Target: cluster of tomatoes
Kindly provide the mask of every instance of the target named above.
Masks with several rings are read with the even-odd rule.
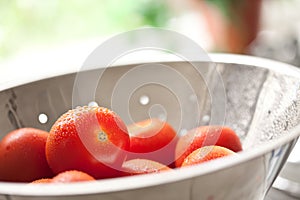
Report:
[[[127,126],[116,113],[106,108],[85,106],[70,110],[61,116],[53,125],[49,133],[35,128],[22,128],[9,133],[0,141],[0,181],[43,183],[61,183],[92,180],[158,172],[201,163],[206,161],[233,154],[243,149],[239,138],[231,128],[219,126],[202,126],[191,130],[182,136],[178,135],[171,125],[158,119],[150,119]]]

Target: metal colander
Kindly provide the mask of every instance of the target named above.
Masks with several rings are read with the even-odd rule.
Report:
[[[19,83],[3,85],[0,94],[0,134],[1,138],[10,131],[22,127],[34,127],[49,131],[52,125],[59,116],[76,105],[87,105],[96,102],[101,106],[107,107],[117,112],[127,124],[152,117],[156,117],[167,121],[177,130],[178,134],[183,134],[188,130],[197,126],[213,124],[223,124],[234,129],[241,138],[244,150],[235,158],[224,158],[205,164],[188,168],[177,169],[171,172],[130,177],[99,180],[94,183],[80,183],[61,185],[46,185],[38,186],[0,182],[0,198],[15,199],[117,199],[189,199],[262,199],[275,179],[300,134],[300,129],[298,125],[300,121],[300,71],[292,66],[264,59],[246,56],[216,54],[210,56],[214,62],[191,62],[172,60],[167,62],[162,58],[160,62],[146,62],[114,66],[107,68],[102,67],[78,73],[74,70],[63,74],[49,74],[45,77],[39,77]],[[83,77],[92,77],[101,73],[101,77],[97,79],[93,97],[85,96],[78,96],[79,90],[83,90],[96,81],[87,79],[83,82],[77,82]]]

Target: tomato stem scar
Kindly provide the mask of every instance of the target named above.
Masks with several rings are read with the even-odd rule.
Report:
[[[98,139],[103,142],[106,141],[107,141],[107,134],[102,131],[101,130],[98,134]]]

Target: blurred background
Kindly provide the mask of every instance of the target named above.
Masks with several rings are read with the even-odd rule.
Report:
[[[0,0],[0,69],[12,67],[22,68],[26,65],[40,65],[42,60],[44,67],[58,65],[64,67],[81,64],[84,58],[97,46],[108,37],[121,32],[145,26],[162,27],[177,31],[186,35],[198,43],[208,52],[226,52],[248,54],[271,58],[297,65],[300,65],[298,40],[300,33],[300,0],[124,0],[120,1],[114,0],[72,0],[68,1],[50,0],[43,1],[33,0]]]

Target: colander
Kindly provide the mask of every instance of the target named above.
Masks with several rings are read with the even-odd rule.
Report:
[[[200,125],[225,125],[234,129],[241,139],[244,150],[236,156],[223,158],[195,166],[178,169],[169,172],[99,180],[95,182],[87,182],[57,185],[32,185],[17,183],[0,182],[0,199],[18,200],[29,199],[84,199],[127,200],[138,199],[189,200],[263,199],[280,171],[300,134],[299,124],[300,120],[300,71],[295,67],[282,63],[256,57],[225,54],[210,54],[211,61],[184,61],[174,58],[170,59],[163,56],[158,58],[119,64],[115,64],[111,67],[99,66],[93,69],[79,72],[76,68],[65,71],[54,70],[45,74],[42,69],[34,72],[29,76],[2,83],[0,95],[0,134],[1,138],[10,131],[22,127],[33,127],[49,131],[52,125],[58,117],[69,109],[78,105],[97,104],[111,109],[118,113],[127,124],[148,118],[155,117],[169,122],[179,134],[184,134],[188,130]],[[87,88],[92,84],[97,84],[92,98],[80,95],[79,89]],[[98,77],[95,81],[86,77]]]

